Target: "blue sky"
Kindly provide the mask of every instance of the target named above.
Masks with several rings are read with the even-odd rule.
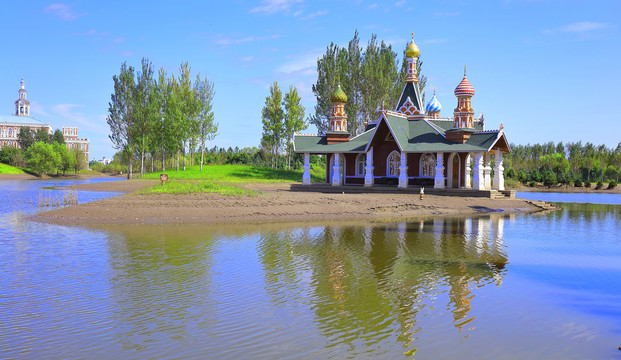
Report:
[[[552,141],[583,141],[615,147],[621,140],[620,100],[617,89],[621,80],[620,1],[527,0],[485,1],[327,1],[283,0],[233,1],[148,1],[81,1],[61,2],[39,1],[14,1],[3,3],[0,25],[4,45],[0,63],[0,113],[12,113],[21,75],[25,80],[34,117],[55,127],[78,126],[80,135],[91,140],[91,159],[112,156],[115,151],[108,139],[108,127],[105,120],[112,87],[112,76],[118,73],[122,61],[138,67],[143,56],[149,58],[157,66],[174,73],[181,62],[188,61],[194,71],[207,76],[215,85],[214,113],[220,127],[219,134],[210,146],[258,146],[261,134],[260,113],[271,82],[275,80],[284,88],[292,84],[300,90],[308,115],[315,104],[310,86],[316,81],[316,61],[331,41],[344,46],[358,29],[364,46],[373,33],[402,52],[413,30],[424,63],[422,72],[428,77],[427,100],[434,86],[443,108],[441,116],[451,116],[456,103],[453,91],[461,79],[464,65],[468,67],[468,77],[476,91],[472,104],[476,114],[484,113],[487,128],[498,128],[503,121],[509,141],[518,144]]]

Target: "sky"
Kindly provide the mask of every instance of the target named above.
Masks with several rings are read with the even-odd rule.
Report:
[[[314,112],[315,99],[310,88],[316,81],[316,62],[331,42],[344,47],[358,30],[363,48],[374,33],[401,55],[414,31],[423,64],[422,73],[428,77],[426,92],[429,100],[434,87],[443,109],[441,116],[450,117],[457,102],[453,92],[461,80],[466,64],[468,77],[476,92],[471,102],[476,114],[484,113],[486,129],[496,129],[503,123],[508,140],[515,144],[583,141],[615,148],[621,140],[621,99],[618,94],[621,75],[620,1],[527,0],[471,1],[362,1],[261,0],[257,1],[82,1],[60,2],[31,0],[3,2],[0,20],[3,50],[0,60],[0,114],[12,114],[18,94],[20,78],[24,77],[33,117],[56,128],[78,125],[80,137],[90,138],[90,159],[111,158],[116,151],[108,138],[109,130],[106,120],[114,76],[124,62],[139,68],[142,57],[147,58],[157,67],[175,74],[182,62],[188,61],[194,74],[200,73],[215,84],[214,113],[220,132],[208,147],[258,147],[262,133],[261,112],[271,83],[276,80],[284,90],[293,84],[301,93],[307,116]],[[314,133],[317,129],[310,127],[304,133]]]

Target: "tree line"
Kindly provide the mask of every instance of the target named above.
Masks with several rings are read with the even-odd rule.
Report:
[[[503,156],[506,178],[514,178],[525,184],[543,183],[550,186],[560,183],[566,185],[573,184],[580,187],[584,183],[614,181],[616,185],[621,175],[621,142],[613,149],[603,145],[595,145],[589,142],[584,144],[580,141],[567,143],[560,142],[556,143],[550,142],[542,144],[524,145],[511,145],[512,152]]]
[[[178,75],[170,75],[161,67],[155,77],[152,62],[143,57],[139,71],[124,62],[121,66],[120,73],[113,76],[114,88],[109,105],[107,120],[110,130],[109,137],[116,149],[123,152],[127,167],[127,177],[131,179],[133,170],[132,162],[134,158],[140,159],[140,172],[142,176],[145,171],[145,162],[151,159],[152,168],[156,157],[160,158],[161,169],[165,172],[166,159],[176,157],[177,171],[182,158],[184,171],[186,167],[186,154],[193,161],[197,147],[201,154],[201,169],[206,141],[211,140],[217,135],[218,125],[214,120],[212,104],[215,92],[213,83],[198,74],[192,78],[191,69],[187,62],[182,63],[178,70]]]
[[[87,160],[83,151],[79,148],[68,150],[66,146],[62,132],[57,129],[53,134],[49,134],[46,129],[41,128],[34,132],[28,127],[21,127],[18,136],[19,148],[10,146],[0,149],[0,162],[14,166],[28,169],[40,176],[44,174],[57,174],[61,172],[65,175],[67,171],[73,170],[76,176],[80,170],[86,168]]]

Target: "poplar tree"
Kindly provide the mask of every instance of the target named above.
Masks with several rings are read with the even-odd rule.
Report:
[[[287,162],[287,169],[291,169],[291,159],[293,148],[292,144],[293,134],[307,128],[308,124],[304,121],[305,109],[301,104],[301,99],[296,88],[291,85],[283,100],[284,112],[284,138],[286,142]]]
[[[283,139],[282,138],[284,131],[284,115],[282,107],[281,109],[282,97],[282,92],[275,80],[270,87],[270,95],[266,97],[265,105],[262,110],[262,122],[263,126],[262,143],[262,147],[266,147],[269,152],[271,157],[271,164],[272,168],[278,168],[278,156]]]
[[[402,59],[398,61],[398,54],[392,50],[392,46],[387,44],[382,41],[378,43],[377,36],[373,34],[364,51],[359,44],[358,31],[346,47],[340,47],[332,43],[326,48],[326,52],[317,62],[318,81],[311,87],[317,102],[314,109],[314,113],[309,116],[309,122],[317,127],[319,133],[324,133],[328,130],[329,118],[332,106],[330,97],[340,83],[349,100],[345,105],[345,109],[348,115],[348,131],[354,136],[363,131],[365,122],[377,116],[377,108],[384,102],[387,108],[394,108],[403,88],[407,69],[407,63],[404,52],[401,52]],[[426,82],[426,77],[421,74],[422,61],[418,58],[416,64],[420,91],[424,102],[424,89]]]
[[[128,66],[125,61],[121,66],[121,70],[119,76],[113,75],[114,87],[114,92],[111,96],[111,100],[109,104],[109,113],[106,120],[111,130],[109,137],[116,149],[124,151],[127,155],[127,178],[132,179],[132,147],[134,139],[134,132],[135,114],[133,105],[134,73],[134,67]]]
[[[197,75],[195,83],[195,92],[197,96],[198,104],[197,112],[198,130],[198,136],[200,143],[201,155],[200,166],[200,170],[203,170],[205,143],[207,140],[211,140],[217,135],[218,125],[214,120],[214,116],[212,103],[215,94],[214,89],[214,84],[207,79],[206,77],[201,80],[200,75]]]

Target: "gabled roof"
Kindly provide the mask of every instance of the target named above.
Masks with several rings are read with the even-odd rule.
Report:
[[[294,147],[294,152],[325,153],[342,152],[365,152],[365,148],[369,141],[373,132],[371,129],[353,138],[346,142],[336,143],[328,145],[326,139],[326,135],[304,134],[295,134],[293,143]]]
[[[451,121],[429,119],[417,120],[408,120],[405,115],[389,112],[381,114],[380,118],[376,125],[367,127],[367,131],[347,142],[337,143],[328,145],[324,135],[312,135],[296,134],[294,138],[294,152],[324,153],[343,152],[360,153],[368,151],[379,129],[386,126],[401,151],[422,153],[427,152],[472,152],[489,151],[498,146],[505,152],[511,152],[503,130],[481,131],[481,124],[475,121],[475,131],[465,143],[457,143],[446,139],[445,132],[453,127]]]
[[[395,110],[396,111],[405,103],[408,97],[409,97],[421,114],[425,113],[424,112],[424,106],[421,99],[419,92],[417,90],[418,86],[417,83],[406,82],[396,107]],[[416,84],[416,88],[415,85]]]

